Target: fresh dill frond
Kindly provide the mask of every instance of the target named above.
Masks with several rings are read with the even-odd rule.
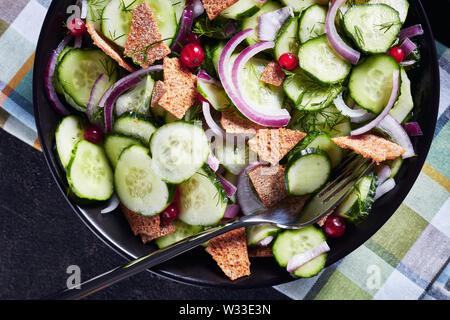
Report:
[[[361,45],[365,45],[364,39],[360,28],[358,26],[354,26],[354,32],[358,40]]]
[[[375,26],[379,27],[380,31],[383,31],[385,33],[389,31],[392,27],[397,25],[401,25],[401,22],[395,21],[391,21],[393,22],[388,22],[376,25]]]

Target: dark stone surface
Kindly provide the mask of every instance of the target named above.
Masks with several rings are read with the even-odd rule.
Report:
[[[0,295],[0,299],[37,299],[65,288],[68,275],[66,271],[69,265],[78,265],[81,270],[81,278],[85,280],[125,263],[125,260],[113,251],[93,234],[88,229],[72,211],[58,190],[48,169],[42,154],[0,129]],[[272,288],[266,288],[247,290],[237,290],[196,287],[175,282],[155,276],[149,272],[144,272],[93,295],[88,299],[244,299],[258,300],[270,299],[275,300],[288,298]]]

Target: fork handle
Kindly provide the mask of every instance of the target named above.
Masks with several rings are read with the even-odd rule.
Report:
[[[158,250],[130,262],[124,266],[118,267],[104,273],[82,283],[78,286],[74,288],[69,288],[44,298],[50,300],[64,300],[81,299],[89,295],[112,285],[120,281],[171,259],[198,246],[207,241],[217,236],[232,230],[247,226],[251,216],[245,216],[240,218],[236,218],[228,222],[206,230],[177,242],[167,247]]]

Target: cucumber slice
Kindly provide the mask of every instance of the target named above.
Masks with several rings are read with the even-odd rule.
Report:
[[[240,143],[234,144],[220,140],[221,141],[215,141],[214,146],[215,155],[219,160],[221,165],[234,175],[238,175],[248,164],[249,158],[249,151],[246,143]]]
[[[111,0],[88,0],[88,8],[86,18],[86,22],[92,23],[97,31],[101,32],[102,18],[102,14],[105,7],[110,1]]]
[[[287,96],[294,102],[297,109],[304,111],[316,111],[328,107],[342,90],[342,85],[338,84],[327,86],[323,86],[312,79],[299,69],[295,69],[295,75],[287,77],[283,83],[283,89]]]
[[[186,1],[184,0],[170,0],[172,4],[175,13],[176,19],[176,21],[180,21],[181,16],[185,7],[186,7]]]
[[[267,225],[256,225],[252,226],[246,227],[247,245],[250,246],[254,246],[256,245],[263,239],[270,236],[274,236],[278,234],[281,230],[281,229],[275,226]]]
[[[105,152],[113,168],[117,166],[122,151],[132,145],[138,145],[142,146],[141,142],[134,138],[117,134],[111,134],[106,137],[104,142],[104,146]]]
[[[329,43],[327,36],[325,35],[310,40],[301,45],[299,51],[299,65],[308,75],[322,83],[327,84],[332,84],[344,81],[349,73],[351,68],[351,64],[336,53]]]
[[[154,85],[154,81],[150,76],[146,76],[138,85],[130,89],[123,94],[116,100],[115,106],[115,110],[117,117],[123,114],[131,111],[143,114],[147,114],[149,109],[152,94]]]
[[[400,78],[401,76],[401,81],[400,94],[397,101],[393,107],[390,111],[390,114],[400,123],[404,122],[414,107],[414,103],[411,92],[411,83],[404,68],[401,66]]]
[[[106,74],[110,80],[103,83],[103,92],[107,90],[110,86],[116,82],[118,78],[118,68],[116,62],[98,49],[72,49],[66,53],[58,65],[57,70],[57,74],[58,80],[67,96],[71,98],[67,103],[74,103],[84,110],[88,104],[92,88],[94,83],[101,74]]]
[[[180,212],[178,218],[182,221],[188,224],[193,225],[207,226],[216,224],[223,218],[227,204],[227,199],[222,196],[223,192],[223,188],[214,175],[209,173],[203,169],[200,169],[186,181],[179,185],[180,197],[179,204]]]
[[[377,55],[369,56],[363,63],[353,68],[350,77],[348,86],[351,98],[360,106],[375,114],[379,114],[385,107],[391,95],[393,83],[393,73],[396,69],[400,71],[400,66],[394,58],[385,54],[379,54]]]
[[[296,254],[303,253],[316,247],[326,240],[326,238],[322,230],[312,225],[308,227],[296,230],[288,230],[284,231],[278,235],[273,245],[273,251],[275,259],[281,267],[286,267],[290,258]],[[312,277],[319,273],[324,267],[327,255],[326,253],[321,255],[308,262],[296,270],[293,274],[297,277]]]
[[[377,177],[372,173],[371,174],[361,179],[356,186],[354,190],[349,193],[347,197],[343,200],[335,210],[334,214],[341,216],[345,218],[352,223],[357,224],[361,222],[366,219],[370,212],[375,197],[376,191],[378,185],[377,181]]]
[[[229,108],[232,104],[225,91],[222,87],[214,86],[216,85],[200,80],[200,78],[197,82],[197,88],[199,92],[205,99],[209,101],[213,108],[219,111],[222,111]]]
[[[145,1],[143,0],[111,0],[106,6],[103,11],[102,18],[102,31],[105,37],[120,47],[124,48],[129,34],[133,13],[132,15],[132,10]],[[158,22],[158,29],[164,41],[169,47],[177,31],[177,22],[174,8],[171,1],[163,0],[145,0],[154,14],[155,18]]]
[[[184,182],[195,174],[203,165],[206,161],[210,153],[210,148],[207,137],[200,125],[177,121],[163,126],[154,133],[150,142],[151,151],[153,158],[154,169],[166,182],[177,184]]]
[[[287,164],[285,174],[288,194],[296,196],[301,196],[311,194],[317,191],[326,183],[330,176],[331,172],[331,162],[329,156],[325,152],[318,149],[308,148],[301,151],[293,155]]]
[[[155,243],[159,248],[163,248],[200,232],[203,230],[203,226],[190,225],[185,223],[178,219],[173,222],[175,230],[174,232],[162,237],[155,239]]]
[[[257,0],[240,0],[220,13],[220,17],[221,16],[228,19],[241,20],[245,18],[249,17],[253,15],[259,11],[261,6],[261,2]]]
[[[124,135],[134,137],[142,141],[146,144],[148,144],[152,135],[156,130],[155,126],[152,124],[148,118],[138,113],[131,112],[124,114],[118,118],[114,124],[114,132]]]
[[[274,51],[276,60],[278,61],[281,55],[285,53],[291,53],[296,55],[298,54],[299,42],[296,35],[297,35],[298,29],[299,21],[298,17],[290,17],[283,25],[280,30],[277,38],[275,42],[275,46]]]
[[[340,14],[339,14],[342,18],[348,10],[349,10],[351,6],[355,5],[366,4],[385,4],[391,7],[396,10],[399,14],[400,20],[402,24],[405,22],[408,13],[409,7],[408,0],[348,0],[339,8]]]
[[[293,8],[294,12],[300,13],[304,10],[312,5],[316,4],[320,1],[314,0],[281,0],[282,3],[287,6],[291,6]]]
[[[65,169],[68,165],[72,156],[72,152],[75,146],[79,141],[83,139],[84,135],[85,124],[82,118],[72,115],[64,118],[59,125],[55,133],[56,148],[58,155],[60,161]]]
[[[57,76],[54,76],[53,78],[53,82],[55,89],[55,91],[59,94],[63,95],[65,94],[64,90],[59,81]],[[59,63],[67,52],[73,49],[72,47],[66,46],[63,50],[58,57],[57,62],[57,66]]]
[[[222,42],[224,41],[220,42],[212,49],[212,61],[213,63],[217,74],[218,72],[218,65],[222,51],[226,44],[226,42]]]
[[[253,15],[249,17],[242,20],[242,25],[241,23],[242,31],[246,29],[251,28],[255,30],[255,33],[251,36],[246,39],[246,40],[249,45],[253,45],[259,41],[257,33],[258,28],[259,16],[265,13],[280,9],[282,7],[279,3],[269,0],[262,6],[260,10]]]
[[[121,202],[130,210],[145,216],[153,216],[163,211],[170,203],[170,191],[166,183],[162,181],[152,169],[152,161],[147,148],[137,145],[132,145],[123,151],[116,166],[114,174],[114,181],[116,188],[117,195]]]
[[[315,38],[322,35],[326,33],[325,26],[325,22],[327,14],[328,8],[324,6],[316,4],[311,6],[304,11],[302,15],[299,23],[298,36],[301,43],[304,43],[311,39]]]
[[[346,13],[344,17],[344,28],[346,32],[352,39],[356,46],[362,51],[368,53],[384,53],[390,48],[396,39],[402,25],[397,11],[388,5],[382,4],[369,4],[365,5],[359,5],[351,7]]]
[[[71,159],[67,167],[67,179],[70,187],[77,197],[84,199],[103,201],[109,199],[112,195],[114,191],[113,177],[113,173],[109,164],[108,160],[102,147],[85,140],[80,140],[74,147]]]

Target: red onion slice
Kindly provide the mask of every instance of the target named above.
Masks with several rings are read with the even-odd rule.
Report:
[[[53,52],[48,63],[45,76],[44,83],[47,95],[53,107],[60,115],[65,116],[69,115],[70,113],[60,100],[55,90],[53,80],[57,62],[59,56],[64,49],[73,38],[70,34],[64,37],[64,38]]]
[[[217,87],[222,87],[221,82],[213,78],[203,69],[200,69],[197,75],[198,80],[206,82],[211,84]]]
[[[376,191],[376,196],[375,194],[374,200],[376,200],[380,198],[382,196],[390,191],[395,188],[396,184],[394,179],[392,178],[387,180],[379,186],[378,187]]]
[[[196,18],[200,16],[205,10],[203,5],[201,1],[202,0],[193,0],[191,3],[193,8],[194,18]]]
[[[418,25],[413,25],[413,26],[402,29],[399,34],[399,40],[400,42],[407,38],[410,38],[416,36],[425,34],[421,24],[416,24]]]
[[[219,169],[220,163],[220,161],[216,158],[214,154],[210,153],[209,157],[208,158],[207,162],[210,168],[215,172]]]
[[[361,53],[346,44],[342,39],[338,33],[335,24],[335,20],[339,7],[347,0],[334,0],[331,5],[327,13],[325,24],[327,37],[331,45],[337,53],[345,59],[349,61],[353,64],[357,64],[360,58]]]
[[[345,116],[347,116],[353,118],[358,118],[368,114],[368,112],[362,109],[352,109],[346,105],[346,104],[343,99],[343,95],[342,90],[339,95],[333,100],[334,104],[339,111]]]
[[[350,132],[352,136],[359,135],[363,134],[374,128],[387,116],[394,105],[398,95],[399,91],[400,82],[399,78],[399,74],[400,74],[398,70],[394,70],[393,75],[393,86],[392,90],[391,95],[387,104],[383,111],[372,121],[365,125]]]
[[[120,202],[116,194],[114,193],[110,199],[109,198],[107,206],[103,209],[101,211],[102,215],[103,214],[109,213],[113,211],[119,206]]]
[[[405,58],[406,57],[414,51],[417,47],[417,45],[408,38],[406,38],[400,46],[404,53]]]
[[[403,124],[403,126],[405,130],[410,137],[421,136],[423,136],[423,133],[421,129],[419,124],[416,122],[411,122]]]
[[[244,101],[240,97],[238,93],[238,89],[234,87],[231,77],[231,69],[229,61],[232,54],[238,45],[255,32],[252,28],[248,28],[248,29],[241,31],[228,41],[223,50],[219,60],[218,71],[221,82],[227,94],[233,103],[239,110],[243,114],[252,121],[268,127],[281,127],[285,126],[289,123],[290,117],[289,113],[285,110],[278,116],[269,116],[256,112],[256,107],[252,108]]]
[[[406,60],[408,61],[404,61],[400,62],[400,65],[404,67],[413,65],[418,62],[415,60]]]
[[[330,249],[326,241],[325,241],[321,243],[321,244],[314,248],[302,253],[294,255],[294,256],[289,259],[287,266],[287,272],[292,273],[303,265],[312,260],[320,255],[329,251],[330,251]]]
[[[235,205],[227,205],[226,210],[224,216],[224,218],[235,218],[238,214],[240,210],[240,209],[239,205],[233,204]]]
[[[398,121],[388,113],[381,122],[376,126],[385,132],[399,145],[406,150],[402,157],[404,159],[410,158],[416,155],[410,138],[407,133]]]
[[[265,247],[267,246],[273,241],[274,237],[275,236],[270,236],[266,237],[261,240],[257,243],[258,246]]]
[[[226,133],[214,120],[211,114],[211,107],[209,103],[204,101],[202,103],[202,112],[207,126],[216,136],[221,138],[228,142],[235,144],[234,143],[234,136],[227,134]]]
[[[94,83],[93,88],[92,86],[90,97],[86,109],[86,113],[89,121],[93,124],[102,129],[104,126],[99,120],[95,120],[94,117],[95,113],[97,113],[99,109],[98,106],[100,100],[104,94],[105,84],[109,82],[109,78],[105,74],[101,74]]]
[[[77,36],[76,38],[75,36],[74,44],[74,48],[77,49],[81,48],[82,44],[83,37],[81,36]]]
[[[380,185],[384,182],[390,177],[392,172],[390,167],[388,165],[384,165],[377,173],[378,183],[378,185]]]
[[[191,3],[183,10],[182,15],[180,19],[180,25],[178,33],[170,48],[173,52],[181,52],[182,46],[186,44],[192,28],[194,18],[194,14],[193,3]]]
[[[290,17],[294,16],[293,10],[291,6],[287,6],[280,9],[269,12],[262,14],[258,17],[258,39],[262,41],[274,41],[279,30],[285,21]]]
[[[235,194],[237,190],[237,187],[230,182],[221,175],[222,174],[216,173],[216,175],[224,188],[226,192],[228,197],[233,197]]]
[[[242,211],[244,215],[250,215],[266,209],[259,198],[254,191],[249,177],[248,173],[261,164],[261,162],[255,162],[250,164],[245,168],[241,172],[238,177],[237,190],[236,196],[239,203]]]

